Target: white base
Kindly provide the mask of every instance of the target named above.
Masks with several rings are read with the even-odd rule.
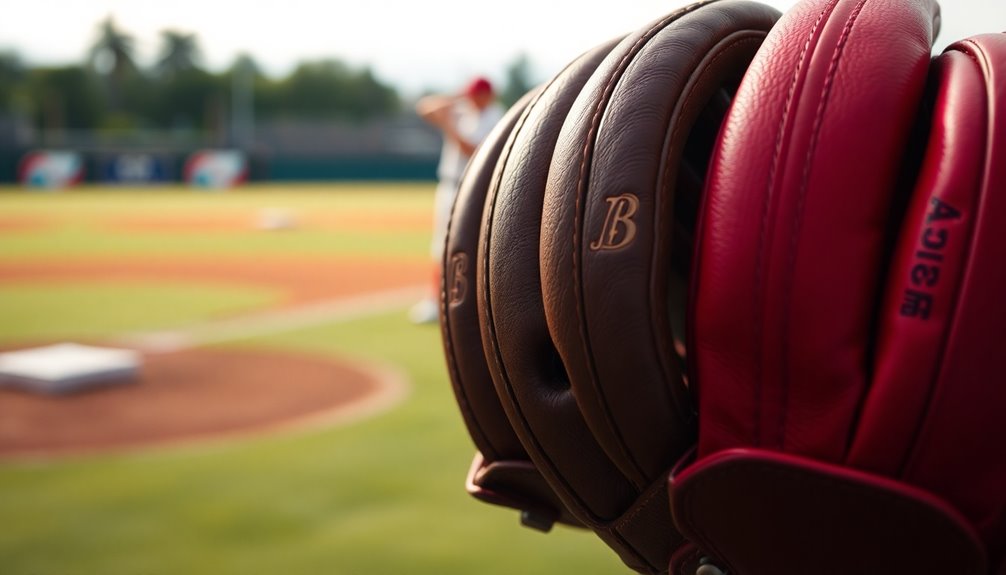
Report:
[[[258,215],[257,227],[262,230],[273,231],[292,230],[298,228],[298,221],[296,213],[293,211],[281,208],[266,208],[261,210]]]
[[[12,386],[43,393],[65,393],[112,383],[123,383],[136,379],[141,363],[140,353],[129,350],[105,348],[69,343],[59,344],[19,351],[0,353],[0,386]]]

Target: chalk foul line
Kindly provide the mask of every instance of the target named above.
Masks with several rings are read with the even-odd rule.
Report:
[[[407,287],[321,301],[289,308],[255,313],[232,318],[208,321],[169,330],[161,330],[129,333],[117,339],[117,343],[148,353],[167,353],[209,344],[249,339],[256,337],[279,334],[324,324],[346,322],[388,312],[414,302],[428,294],[429,285],[415,285]]]

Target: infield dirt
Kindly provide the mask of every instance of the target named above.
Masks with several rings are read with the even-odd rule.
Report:
[[[331,359],[260,350],[202,348],[147,355],[139,384],[113,386],[65,396],[35,396],[21,391],[0,389],[0,457],[49,455],[125,449],[274,428],[322,415],[353,409],[354,404],[372,406],[375,396],[393,397],[388,384],[370,370]],[[271,307],[252,311],[291,310],[314,303],[419,285],[429,281],[430,263],[417,258],[315,257],[190,256],[129,257],[74,257],[0,262],[0,283],[36,282],[77,284],[93,281],[185,282],[274,288],[283,294]],[[147,218],[109,220],[106,224],[121,230],[188,232],[225,232],[247,227],[247,221],[235,218]],[[30,219],[0,218],[0,231],[27,231],[43,226],[44,222]],[[410,218],[388,224],[419,229],[428,225],[428,219]],[[325,224],[372,226],[375,222],[354,216],[344,221],[320,222]]]

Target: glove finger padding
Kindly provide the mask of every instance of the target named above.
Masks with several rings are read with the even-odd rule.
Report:
[[[978,36],[954,44],[936,60],[933,90],[935,94],[929,148],[897,242],[881,309],[873,382],[846,461],[849,465],[900,479],[943,497],[964,514],[979,531],[993,560],[1006,556],[1006,411],[1006,386],[1002,385],[1006,371],[1006,307],[1001,292],[1006,283],[1006,241],[1002,233],[1006,223],[1006,34]]]
[[[576,525],[581,524],[555,496],[530,461],[507,418],[493,382],[490,366],[499,380],[498,360],[494,348],[483,347],[480,314],[484,308],[482,297],[485,258],[483,254],[488,237],[482,217],[491,218],[497,196],[518,195],[514,207],[534,204],[533,194],[542,195],[555,135],[577,93],[617,42],[612,41],[583,54],[544,86],[522,98],[508,113],[480,148],[466,170],[452,216],[445,248],[441,322],[443,327],[445,350],[456,396],[469,431],[479,450],[469,474],[468,489],[474,496],[488,502],[521,509],[524,523],[547,531],[555,520]],[[513,170],[504,171],[509,159],[525,157],[522,175],[513,182]],[[533,216],[534,221],[520,228],[522,238],[531,229],[536,240],[540,216],[540,198]],[[533,289],[532,296],[540,301],[540,289]],[[542,495],[542,486],[547,487],[547,496]]]
[[[705,166],[678,167],[690,145],[703,163],[719,128],[724,98],[736,88],[745,68],[778,15],[773,9],[749,2],[706,2],[685,8],[624,39],[610,53],[580,89],[565,83],[547,91],[515,133],[514,146],[497,167],[501,185],[486,207],[478,278],[483,341],[498,392],[511,423],[535,464],[575,516],[598,533],[634,569],[646,572],[666,571],[671,552],[682,542],[670,519],[664,477],[695,438],[694,412],[676,359],[662,354],[673,349],[669,318],[672,226],[658,223],[671,221],[679,172],[687,190],[695,192]],[[617,201],[624,193],[633,195],[628,208]],[[632,217],[633,242],[623,238]],[[590,249],[603,236],[604,249]],[[612,210],[612,219],[604,232],[606,214]],[[620,284],[612,274],[625,272]],[[595,366],[592,359],[611,360]]]
[[[468,478],[468,489],[475,497],[497,504],[517,508],[529,514],[527,520],[537,525],[549,524],[557,520],[576,523],[534,467],[508,421],[493,386],[480,338],[475,293],[476,279],[475,264],[483,206],[497,159],[513,128],[534,96],[533,92],[524,97],[511,108],[477,150],[465,171],[452,212],[445,242],[440,299],[441,326],[448,369],[463,419],[479,452]]]
[[[705,198],[693,286],[695,375],[701,387],[699,465],[711,473],[694,472],[689,480],[699,493],[702,477],[710,481],[719,466],[707,460],[731,448],[754,447],[857,468],[899,480],[903,493],[871,492],[880,501],[903,496],[921,508],[936,509],[915,493],[919,488],[966,519],[958,540],[966,542],[973,527],[996,565],[1006,546],[1006,443],[1001,416],[1006,405],[1006,388],[988,383],[1002,379],[1006,307],[996,293],[1006,282],[1001,235],[1006,206],[999,206],[1003,180],[1003,67],[1006,61],[1002,34],[957,43],[936,61],[931,80],[933,107],[926,157],[915,161],[906,154],[916,130],[930,64],[931,42],[939,25],[939,9],[932,1],[834,0],[804,2],[784,17],[766,41],[738,93],[713,158]],[[733,515],[735,532],[761,518]],[[820,497],[850,497],[837,486]],[[690,522],[714,524],[697,509]],[[789,462],[790,472],[810,464]],[[891,553],[879,547],[857,553]]]
[[[941,12],[934,0],[805,0],[777,23],[775,10],[745,1],[711,0],[686,7],[609,46],[585,54],[511,115],[466,175],[445,257],[444,332],[456,394],[479,451],[470,486],[477,496],[547,517],[588,525],[634,570],[652,573],[699,561],[677,528],[741,575],[827,570],[820,566],[780,564],[802,533],[825,547],[805,558],[831,557],[838,572],[858,569],[876,552],[877,565],[955,568],[948,548],[967,574],[1006,564],[1006,387],[1000,385],[1006,356],[1006,306],[998,293],[1005,284],[1006,174],[1006,35],[982,36],[955,44],[930,67]],[[671,517],[665,481],[674,466],[684,470]],[[759,538],[744,534],[764,527],[773,508],[790,523]],[[876,518],[876,525],[855,536],[835,531],[858,518]],[[911,552],[921,541],[931,553],[901,563],[883,551]],[[835,519],[795,527],[806,513]],[[685,455],[698,441],[697,462],[688,467]],[[896,540],[885,548],[883,534],[904,528]],[[842,559],[846,543],[860,556]]]
[[[900,168],[926,82],[938,8],[932,0],[816,0],[801,3],[780,21],[753,62],[729,114],[711,165],[704,203],[694,285],[694,356],[700,390],[700,456],[731,447],[755,446],[782,450],[840,463],[868,384],[869,346],[891,221],[890,214]]]

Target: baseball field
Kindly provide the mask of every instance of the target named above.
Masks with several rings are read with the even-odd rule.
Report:
[[[477,503],[464,492],[463,482],[473,451],[449,388],[437,326],[409,324],[406,309],[428,290],[432,184],[251,186],[219,193],[176,188],[82,188],[61,192],[29,192],[20,188],[0,188],[0,349],[9,351],[58,341],[122,347],[141,351],[145,364],[137,382],[55,397],[0,388],[0,573],[16,575],[117,574],[493,574],[618,573],[627,570],[591,533],[560,527],[545,535],[519,527],[517,513]]]

